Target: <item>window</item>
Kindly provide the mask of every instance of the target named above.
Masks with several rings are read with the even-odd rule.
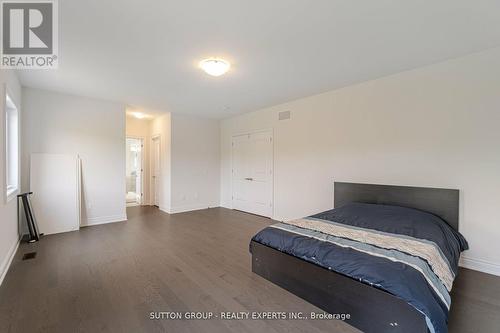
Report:
[[[5,136],[6,175],[6,187],[5,191],[7,201],[13,198],[18,193],[19,187],[19,117],[17,108],[8,94],[7,92],[5,95]]]

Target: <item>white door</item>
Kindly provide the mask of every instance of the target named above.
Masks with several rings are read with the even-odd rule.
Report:
[[[136,181],[137,197],[137,203],[142,205],[143,201],[143,185],[142,187],[143,181],[143,150],[144,146],[143,141],[141,138],[139,141],[137,153],[137,169],[136,167],[137,173]]]
[[[232,148],[232,201],[234,209],[240,210],[268,217],[272,217],[273,207],[273,152],[272,131],[263,131],[233,137]]]
[[[159,199],[160,165],[160,137],[155,137],[152,141],[152,180],[151,184],[152,188],[152,201],[154,206],[159,206]]]

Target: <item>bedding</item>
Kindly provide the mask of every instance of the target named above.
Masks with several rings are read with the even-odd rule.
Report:
[[[450,293],[458,268],[460,253],[469,248],[465,238],[437,216],[421,211],[404,207],[358,203],[353,203],[308,217],[292,221],[274,224],[264,229],[254,236],[251,240],[318,265],[388,292],[404,300],[424,315],[430,332],[442,333],[447,332],[447,320],[451,302]]]

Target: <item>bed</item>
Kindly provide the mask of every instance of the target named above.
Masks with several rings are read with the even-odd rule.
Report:
[[[350,314],[347,323],[365,332],[431,332],[442,333],[447,332],[447,318],[451,300],[449,293],[458,270],[458,260],[460,253],[468,248],[467,242],[458,231],[459,209],[459,190],[334,182],[334,209],[302,219],[280,223],[265,228],[252,238],[250,245],[253,272],[317,306],[326,312],[334,314]]]

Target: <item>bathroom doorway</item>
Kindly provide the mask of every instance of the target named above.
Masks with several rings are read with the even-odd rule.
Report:
[[[143,138],[126,137],[126,202],[127,206],[142,205],[143,191]]]

